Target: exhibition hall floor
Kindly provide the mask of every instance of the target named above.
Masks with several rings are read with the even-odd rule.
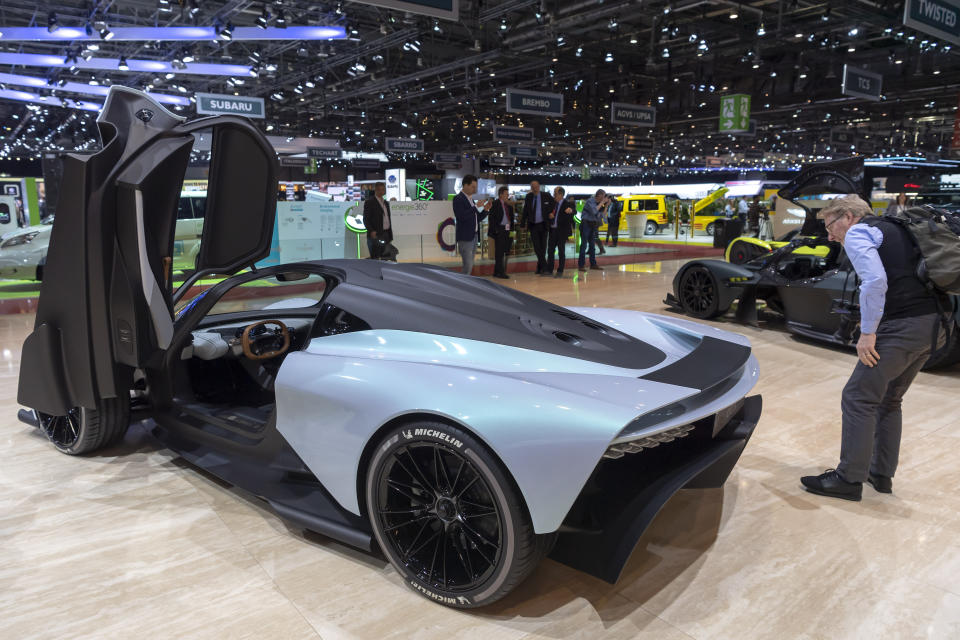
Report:
[[[715,324],[749,335],[760,363],[764,415],[724,489],[681,492],[663,509],[640,542],[619,582],[613,586],[549,560],[507,598],[486,609],[460,613],[433,603],[410,591],[384,560],[292,528],[255,500],[200,472],[154,443],[145,424],[134,424],[121,446],[90,457],[73,458],[57,453],[36,430],[16,421],[16,392],[21,343],[32,326],[33,315],[0,316],[0,630],[1,638],[478,638],[649,638],[658,640],[732,638],[958,638],[960,628],[960,368],[920,375],[904,400],[905,423],[901,463],[892,495],[880,495],[867,485],[860,504],[815,496],[801,491],[798,478],[836,465],[840,439],[839,394],[856,360],[853,352],[795,339],[778,327],[750,328],[723,321]],[[610,306],[669,314],[662,303],[679,261],[625,265],[556,279],[516,273],[502,283],[563,305]]]

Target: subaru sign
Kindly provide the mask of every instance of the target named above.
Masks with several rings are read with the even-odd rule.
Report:
[[[422,153],[424,150],[424,142],[422,139],[404,138],[386,138],[385,143],[385,149],[387,152],[406,153]]]
[[[217,115],[238,115],[261,119],[265,118],[265,106],[263,98],[201,93],[196,93],[196,114]]]
[[[509,88],[506,90],[507,106],[506,112],[557,117],[562,117],[564,113],[564,100],[562,94],[536,92]]]
[[[611,123],[632,126],[640,126],[653,127],[655,123],[656,108],[652,107],[632,104],[613,102],[611,105],[611,112],[610,119]]]

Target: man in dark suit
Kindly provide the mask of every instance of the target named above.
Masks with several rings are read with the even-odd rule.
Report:
[[[480,222],[485,218],[492,205],[488,198],[480,202],[484,213],[478,212],[478,206],[473,203],[472,196],[476,193],[478,185],[476,176],[468,174],[462,179],[462,189],[453,200],[452,204],[456,223],[456,243],[463,262],[462,273],[468,275],[472,272]]]
[[[515,226],[513,208],[508,201],[509,192],[508,187],[503,186],[498,189],[498,198],[493,204],[490,210],[489,217],[488,237],[493,238],[495,246],[495,260],[494,277],[507,279],[506,268],[506,255],[509,251],[512,243],[510,235]]]
[[[379,258],[382,244],[392,241],[393,235],[390,214],[390,204],[383,199],[386,191],[385,182],[376,182],[374,186],[374,193],[364,202],[363,221],[367,231],[367,246],[371,258]]]
[[[548,248],[545,269],[540,275],[549,275],[553,272],[554,260],[554,252],[557,251],[558,266],[555,278],[562,277],[565,265],[565,246],[567,239],[572,233],[574,217],[576,209],[572,198],[566,199],[564,187],[555,187],[552,201],[556,203],[553,211],[548,216],[549,228]]]
[[[545,253],[549,229],[548,224],[548,216],[555,207],[553,200],[550,195],[540,191],[540,185],[537,180],[530,183],[531,191],[524,200],[523,219],[530,233],[533,246],[537,259],[537,266],[536,273],[539,274],[545,271],[546,267]]]

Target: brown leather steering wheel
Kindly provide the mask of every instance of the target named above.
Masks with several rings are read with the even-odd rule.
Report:
[[[254,360],[264,360],[276,357],[286,353],[290,345],[290,334],[286,325],[279,320],[265,320],[250,325],[244,328],[241,338],[241,343],[244,356],[249,359]],[[270,324],[274,324],[279,326],[283,342],[282,346],[277,350],[259,353],[255,353],[252,347],[257,337],[251,338],[250,334],[252,330]]]

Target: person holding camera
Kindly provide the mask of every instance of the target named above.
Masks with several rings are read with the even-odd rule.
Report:
[[[593,240],[596,234],[606,206],[605,202],[606,194],[603,189],[598,189],[593,197],[586,200],[581,216],[580,236],[581,240],[579,252],[578,267],[579,271],[588,271],[585,267],[585,258],[589,246],[590,270],[603,270],[596,262],[595,244]]]
[[[616,197],[608,195],[607,224],[606,241],[608,246],[616,247],[618,243],[619,227],[622,209],[622,205]]]

